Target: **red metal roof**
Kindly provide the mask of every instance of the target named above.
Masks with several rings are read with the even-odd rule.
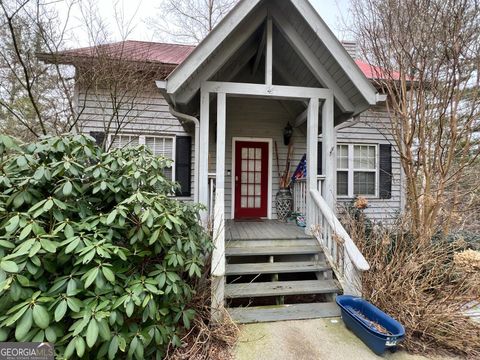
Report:
[[[359,60],[355,60],[355,62],[367,78],[371,80],[400,80],[400,73],[395,71],[388,72],[383,68],[371,65],[363,61]]]
[[[104,54],[114,58],[123,59],[129,61],[150,62],[171,65],[177,65],[184,61],[195,48],[195,46],[189,45],[172,44],[140,41],[127,40],[127,41],[120,42],[90,47],[81,48],[64,51],[57,54],[61,57],[72,58],[80,57],[81,58],[95,57]]]
[[[100,54],[106,54],[111,57],[123,59],[130,61],[143,61],[168,65],[180,65],[196,47],[192,45],[186,45],[163,43],[127,40],[126,41],[90,47],[81,48],[64,51],[58,54],[61,57],[73,58],[80,57],[94,57]],[[367,78],[372,80],[385,79],[389,79],[391,75],[395,79],[399,79],[400,74],[396,72],[389,74],[382,68],[370,65],[360,60],[355,60],[356,63]]]

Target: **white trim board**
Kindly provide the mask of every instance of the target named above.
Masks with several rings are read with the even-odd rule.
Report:
[[[207,81],[202,84],[201,89],[201,93],[225,93],[230,96],[236,96],[272,98],[292,100],[310,100],[311,98],[315,98],[325,100],[333,98],[333,91],[329,89],[276,85],[267,85],[248,83],[218,82]]]
[[[231,183],[231,219],[235,219],[235,181],[236,163],[235,159],[236,155],[236,142],[240,141],[255,142],[259,142],[268,143],[269,153],[268,183],[267,206],[267,219],[272,219],[273,197],[273,139],[271,138],[240,137],[232,137],[232,160]]]

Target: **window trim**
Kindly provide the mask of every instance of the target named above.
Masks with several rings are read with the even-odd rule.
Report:
[[[140,147],[142,145],[146,146],[146,138],[153,138],[172,139],[172,161],[173,161],[171,169],[172,169],[172,181],[176,181],[176,169],[175,165],[176,157],[176,135],[166,134],[165,135],[161,134],[146,134],[126,133],[120,132],[115,134],[111,133],[108,134],[108,146],[110,147],[113,141],[113,137],[118,136],[132,136],[140,138],[138,143]]]
[[[336,183],[337,183],[338,172],[348,172],[348,195],[339,195],[337,190],[337,199],[352,199],[357,196],[354,192],[354,176],[355,172],[364,172],[375,173],[375,195],[357,195],[363,197],[372,199],[379,198],[379,183],[380,179],[379,144],[375,143],[348,143],[338,142],[337,146],[348,146],[348,169],[342,168],[337,168],[335,173]],[[354,169],[354,150],[355,146],[366,146],[375,148],[375,170],[369,169]],[[337,160],[336,165],[338,165],[338,147],[337,150]]]

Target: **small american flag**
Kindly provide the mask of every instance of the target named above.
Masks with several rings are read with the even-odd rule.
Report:
[[[292,182],[294,182],[299,179],[305,178],[307,175],[307,170],[306,155],[305,153],[292,177]]]

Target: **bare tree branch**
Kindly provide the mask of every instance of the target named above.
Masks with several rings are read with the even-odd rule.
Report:
[[[480,47],[480,8],[475,0],[352,0],[354,29],[367,62],[381,68],[377,87],[388,95],[388,105],[392,120],[390,129],[399,150],[402,166],[406,179],[407,209],[411,219],[412,230],[421,239],[429,239],[440,228],[447,233],[455,223],[460,201],[467,187],[464,181],[470,167],[478,165],[478,127],[480,116],[480,84],[479,79]],[[467,193],[473,193],[479,183],[470,185]]]
[[[234,6],[239,0],[163,0],[159,10],[159,15],[154,18],[149,19],[148,23],[155,31],[157,36],[163,40],[179,42],[189,44],[196,44],[203,40]]]

